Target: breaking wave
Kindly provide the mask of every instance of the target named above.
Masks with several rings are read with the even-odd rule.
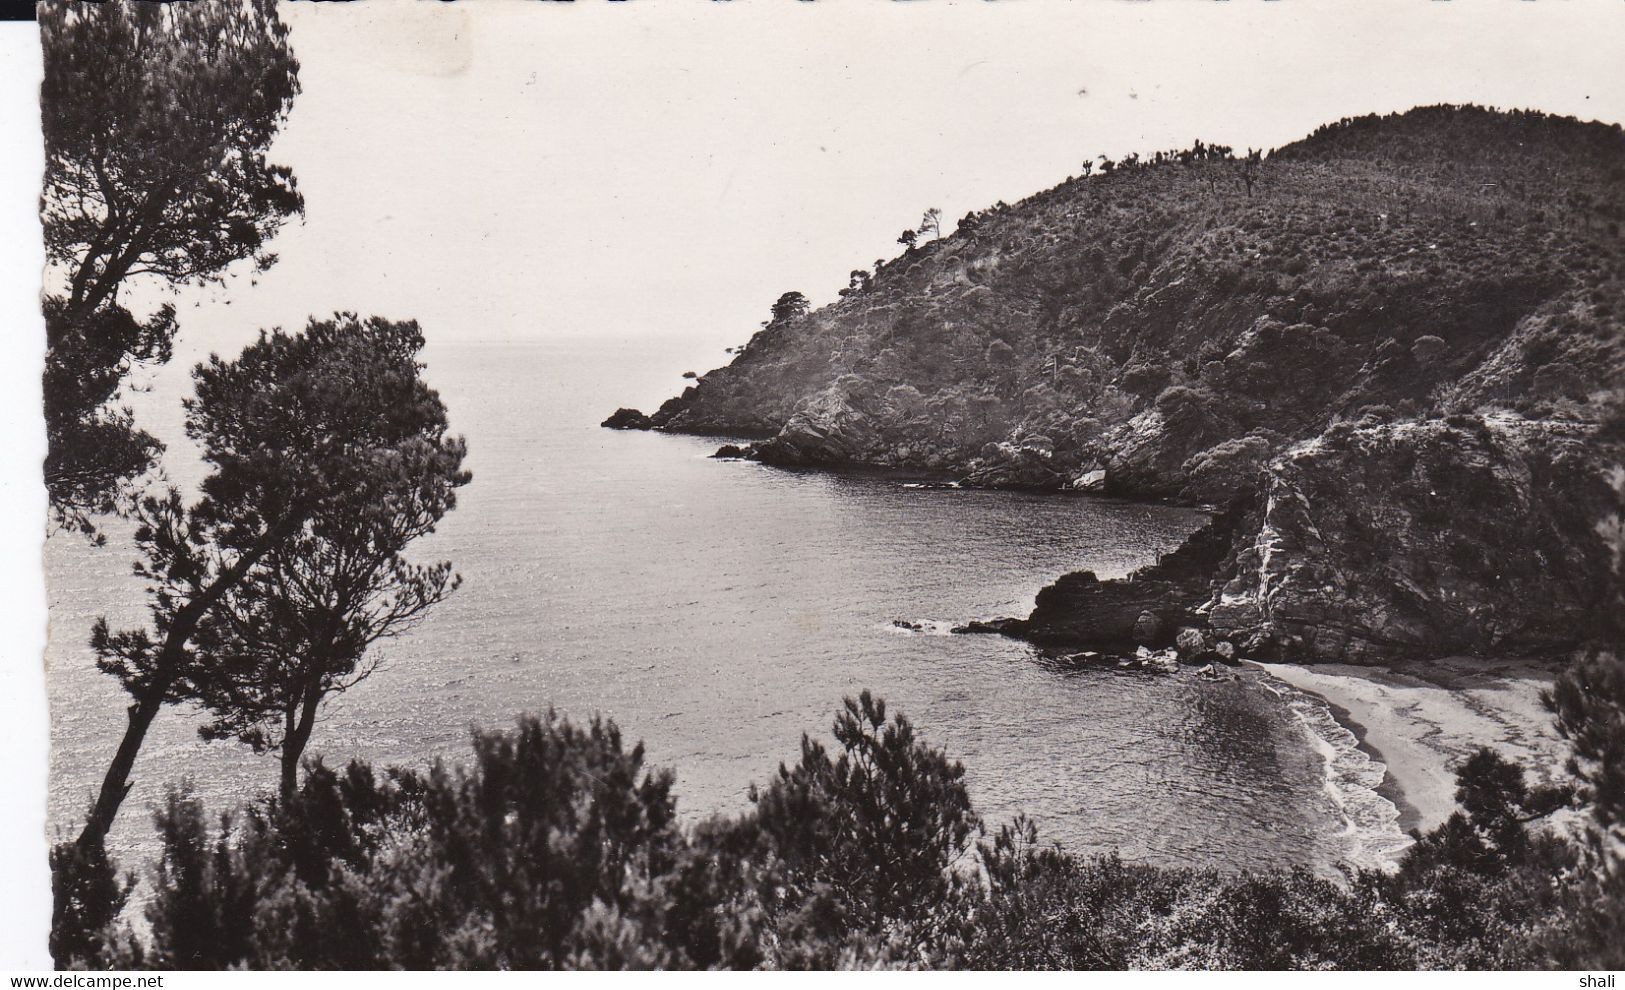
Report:
[[[1398,826],[1399,809],[1378,791],[1387,773],[1386,765],[1363,750],[1355,733],[1339,722],[1326,700],[1268,676],[1261,683],[1280,698],[1295,716],[1324,762],[1324,793],[1343,826],[1341,837],[1349,847],[1343,859],[1349,866],[1389,870],[1395,869],[1399,857],[1414,841]]]

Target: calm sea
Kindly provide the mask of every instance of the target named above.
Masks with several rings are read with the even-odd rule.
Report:
[[[1019,642],[939,632],[963,620],[1024,613],[1043,584],[1069,569],[1120,576],[1176,545],[1201,519],[1187,510],[1072,497],[910,488],[904,479],[792,472],[708,459],[717,441],[599,429],[612,408],[676,390],[671,356],[625,343],[431,345],[427,376],[446,398],[454,428],[469,439],[474,480],[440,530],[417,548],[421,559],[451,558],[465,580],[460,591],[409,634],[379,646],[386,668],[328,706],[310,747],[334,763],[353,757],[412,766],[466,755],[469,727],[506,727],[518,713],[556,709],[577,719],[601,712],[647,745],[650,762],[675,768],[681,808],[691,817],[745,808],[748,788],[797,755],[802,732],[825,736],[840,699],[868,687],[914,720],[923,736],[965,763],[976,806],[995,824],[1023,811],[1038,821],[1042,835],[1080,852],[1119,850],[1127,860],[1236,868],[1369,862],[1392,832],[1392,809],[1370,791],[1382,775],[1316,701],[1251,682],[1211,683],[1194,677],[1058,670]],[[53,716],[52,833],[67,833],[84,809],[122,727],[124,700],[83,646],[95,615],[130,624],[144,615],[125,530],[113,526],[105,548],[60,534],[46,544],[53,635],[48,657]],[[165,713],[144,750],[112,845],[130,861],[153,850],[148,810],[184,777],[217,809],[275,786],[275,762],[232,744],[199,742],[197,714],[179,709]],[[175,428],[185,374],[166,372],[140,401],[150,427],[171,441],[167,472],[184,485],[198,472]],[[926,624],[926,633],[898,630],[896,619]]]

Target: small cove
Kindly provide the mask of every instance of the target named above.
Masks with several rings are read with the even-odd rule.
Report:
[[[790,472],[709,458],[715,440],[601,430],[597,424],[621,392],[662,374],[654,364],[600,343],[430,345],[427,376],[447,400],[454,429],[468,436],[475,480],[441,530],[417,548],[420,559],[451,558],[465,586],[410,634],[383,645],[386,669],[327,709],[310,749],[333,763],[353,758],[413,766],[466,756],[469,727],[506,727],[519,712],[555,709],[580,720],[600,711],[647,745],[649,762],[675,768],[681,811],[691,819],[745,808],[748,788],[796,755],[802,731],[824,736],[842,696],[871,688],[966,766],[974,800],[992,825],[1024,812],[1047,838],[1080,853],[1117,851],[1131,861],[1245,870],[1304,864],[1323,871],[1369,856],[1326,772],[1339,766],[1298,710],[1250,679],[1217,684],[1186,676],[1067,670],[1044,662],[1030,646],[998,637],[931,635],[964,620],[1024,613],[1044,583],[1071,569],[1120,576],[1175,546],[1201,519],[1191,510],[1083,498],[910,486],[896,477]],[[53,702],[52,831],[71,829],[102,769],[125,703],[82,645],[96,614],[125,625],[142,619],[142,589],[129,575],[128,537],[113,529],[104,549],[58,534],[46,547],[52,611],[49,683]],[[136,769],[137,784],[113,838],[115,851],[144,860],[153,848],[146,810],[185,777],[215,809],[272,787],[274,762],[235,746],[199,742],[196,714],[172,710],[161,719]],[[165,373],[142,402],[160,413],[178,406],[185,380]],[[170,432],[170,476],[189,481],[184,440]],[[1359,772],[1337,786],[1365,786]]]

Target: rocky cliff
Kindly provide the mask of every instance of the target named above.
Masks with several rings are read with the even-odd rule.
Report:
[[[1625,369],[1625,134],[1616,126],[1467,107],[1429,107],[1399,115],[1344,120],[1264,157],[1206,145],[1120,162],[1017,203],[968,214],[951,233],[859,273],[837,302],[812,312],[780,312],[728,365],[706,375],[646,420],[623,414],[621,425],[759,438],[752,455],[780,465],[860,465],[953,475],[972,484],[1079,490],[1239,505],[1177,557],[1125,583],[1072,575],[1048,589],[1031,619],[1006,625],[1039,639],[1086,642],[1170,641],[1185,625],[1260,654],[1364,660],[1395,652],[1537,649],[1574,641],[1596,603],[1595,489],[1609,460],[1594,427],[1616,416]]]
[[[1069,574],[1041,592],[1031,617],[991,627],[1045,643],[1106,649],[1179,646],[1182,652],[1220,649],[1259,659],[1326,660],[1364,663],[1455,654],[1520,654],[1564,651],[1596,631],[1619,580],[1594,527],[1613,505],[1613,492],[1598,469],[1600,449],[1608,448],[1593,427],[1499,415],[1429,421],[1344,425],[1290,449],[1262,470],[1256,496],[1239,501],[1174,553],[1125,580],[1100,582],[1090,573]]]

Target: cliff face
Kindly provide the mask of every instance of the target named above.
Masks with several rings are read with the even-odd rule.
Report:
[[[1254,657],[1336,659],[1359,663],[1410,656],[1558,651],[1572,646],[1594,628],[1615,595],[1611,559],[1593,528],[1610,510],[1613,495],[1600,472],[1596,437],[1588,427],[1500,416],[1337,429],[1295,448],[1269,467],[1257,524],[1240,540],[1218,590],[1203,609],[1207,627]]]
[[[1346,121],[1249,165],[1203,149],[1065,182],[1024,202],[968,215],[954,232],[883,264],[864,287],[807,316],[779,320],[757,335],[731,365],[709,373],[654,414],[653,425],[669,430],[759,437],[761,458],[778,464],[875,466],[954,474],[979,484],[1063,488],[1090,474],[1108,493],[1218,501],[1239,493],[1268,458],[1376,405],[1410,416],[1469,411],[1492,403],[1536,417],[1596,418],[1592,394],[1620,379],[1625,363],[1619,306],[1625,295],[1625,136],[1615,127],[1469,108],[1430,108],[1395,117]]]
[[[1625,361],[1625,132],[1537,114],[1440,107],[1341,122],[1259,160],[1241,161],[1204,146],[1067,182],[1020,203],[968,215],[954,232],[885,263],[832,306],[771,322],[728,366],[709,373],[650,417],[656,429],[760,437],[754,456],[782,465],[863,465],[952,474],[974,484],[1097,491],[1235,505],[1176,554],[1125,582],[1070,574],[1042,593],[1032,616],[996,628],[1048,642],[1103,646],[1160,645],[1228,642],[1250,655],[1363,662],[1401,654],[1559,649],[1585,636],[1612,580],[1593,527],[1609,507],[1600,472],[1620,456],[1597,441],[1596,423],[1618,420]]]
[[[1239,502],[1174,553],[1125,580],[1100,582],[1089,572],[1067,575],[1041,593],[1031,617],[999,628],[1044,643],[1110,648],[1174,646],[1182,628],[1201,632],[1205,649],[1228,641],[1238,654],[1255,658],[1368,663],[1454,654],[1525,653],[1568,649],[1595,631],[1619,580],[1593,527],[1611,510],[1612,492],[1599,470],[1600,441],[1591,427],[1503,415],[1340,427],[1288,451],[1263,470],[1258,497]]]

